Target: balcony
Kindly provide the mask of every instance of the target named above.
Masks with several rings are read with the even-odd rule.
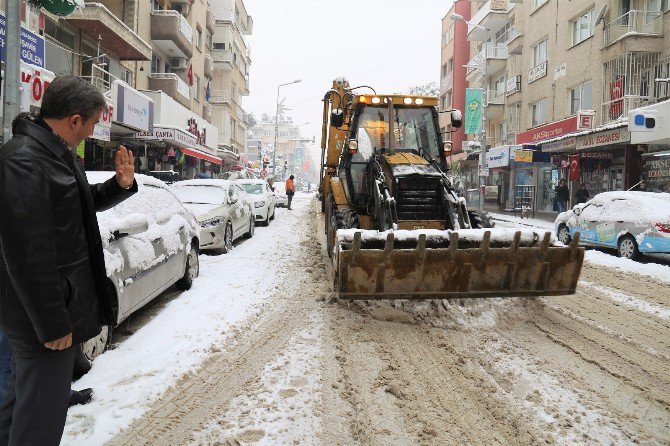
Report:
[[[493,74],[505,69],[508,56],[507,45],[503,44],[496,44],[488,43],[483,46],[483,49],[468,62],[467,67],[466,79],[469,81],[475,81],[483,75],[483,71],[485,68],[488,74],[489,75]]]
[[[515,26],[510,29],[508,35],[508,39],[506,43],[509,56],[510,55],[518,55],[522,54],[523,48],[523,35]]]
[[[211,55],[207,54],[205,55],[204,70],[204,75],[207,79],[211,80],[213,76],[214,65],[214,61]]]
[[[444,93],[452,89],[453,85],[453,72],[452,72],[443,77],[443,78],[440,84],[440,93]]]
[[[158,91],[163,91],[185,107],[190,108],[191,103],[190,96],[190,88],[186,82],[173,73],[151,73],[149,76],[149,90]]]
[[[212,122],[212,107],[210,103],[204,103],[203,106],[202,116],[207,122],[211,124]]]
[[[211,90],[210,104],[215,105],[226,105],[231,106],[232,102],[231,101],[231,96],[229,91],[219,90]]]
[[[493,34],[507,24],[508,18],[508,14],[514,7],[513,2],[502,0],[489,0],[472,18],[469,22],[489,29]],[[468,41],[486,41],[489,37],[489,31],[468,25]]]
[[[206,29],[211,32],[209,33],[214,33],[215,31],[215,16],[213,10],[210,8],[208,8],[206,14]]]
[[[240,95],[244,96],[248,96],[250,92],[249,83],[249,75],[243,75],[243,83],[241,84],[240,91]]]
[[[504,92],[492,90],[487,90],[487,117],[495,121],[502,119],[504,115],[505,96]]]
[[[609,59],[619,54],[629,52],[663,52],[663,14],[660,12],[648,12],[637,10],[632,10],[604,26],[603,35],[603,59]]]
[[[214,63],[214,69],[218,71],[223,70],[231,70],[233,67],[233,55],[232,51],[228,50],[212,50],[210,54],[213,59]]]
[[[72,15],[59,18],[64,22],[78,29],[85,35],[96,42],[100,37],[103,47],[121,60],[151,60],[152,54],[152,47],[105,7],[102,3],[85,3],[85,8]]]
[[[166,10],[153,10],[151,13],[151,38],[155,45],[171,57],[178,57],[190,59],[193,54],[193,32],[191,27],[184,17],[178,11]]]
[[[241,35],[251,35],[253,31],[253,21],[252,17],[248,15],[244,16],[236,14],[233,10],[225,8],[220,10],[216,17],[216,22],[224,24],[231,23],[237,28]]]

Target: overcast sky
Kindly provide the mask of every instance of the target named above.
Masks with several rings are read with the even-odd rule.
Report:
[[[315,136],[318,147],[321,134],[322,98],[336,77],[345,76],[352,85],[370,85],[379,93],[405,92],[412,86],[439,81],[441,22],[452,1],[446,0],[243,0],[254,23],[253,35],[247,37],[251,52],[250,85],[251,94],[244,101],[244,109],[258,117],[263,113],[274,115],[277,97],[277,85],[301,78],[301,83],[281,87],[280,96],[291,110],[287,114],[293,117],[295,124],[310,123],[299,128],[303,137]]]

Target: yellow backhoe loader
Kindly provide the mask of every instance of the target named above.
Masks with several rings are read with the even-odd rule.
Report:
[[[374,299],[565,295],[574,294],[583,262],[584,248],[579,248],[577,236],[568,247],[554,241],[552,233],[537,230],[492,228],[485,213],[467,209],[465,199],[458,196],[447,175],[451,141],[444,141],[438,126],[437,97],[398,95],[378,95],[371,87],[351,87],[345,78],[337,78],[324,97],[320,194],[325,220],[328,253],[333,257],[335,291],[339,299]],[[450,109],[452,129],[460,126],[460,112]],[[362,88],[368,88],[371,94],[353,92]]]

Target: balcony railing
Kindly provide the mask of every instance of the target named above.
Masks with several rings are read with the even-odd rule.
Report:
[[[190,100],[190,89],[187,83],[174,73],[151,73],[149,76],[150,79],[172,80],[176,82],[177,92],[185,98]]]
[[[607,46],[629,35],[642,35],[661,36],[663,28],[663,20],[661,12],[648,12],[637,10],[632,10],[605,25],[603,36],[603,45]]]
[[[152,15],[161,16],[168,16],[177,17],[179,20],[179,29],[181,33],[189,42],[189,43],[193,43],[193,33],[192,29],[190,25],[183,15],[177,11],[171,10],[152,10],[151,13]]]
[[[517,27],[516,26],[512,26],[509,30],[507,34],[507,38],[505,43],[508,43],[512,41],[516,38],[520,36],[521,34]]]
[[[443,78],[441,82],[440,89],[441,93],[449,90],[453,87],[453,72],[452,72],[443,77]]]
[[[645,96],[627,96],[617,99],[602,103],[601,124],[605,124],[622,119],[627,119],[628,113],[629,111],[649,104],[655,102],[653,98]]]
[[[117,77],[105,70],[100,66],[96,64],[92,64],[91,69],[91,76],[80,76],[84,79],[87,80],[92,84],[103,94],[108,93],[111,89],[111,85],[114,80],[125,81]]]
[[[507,44],[494,44],[488,43],[483,46],[482,50],[469,61],[467,65],[467,74],[468,74],[477,69],[483,68],[485,59],[506,59],[508,56]]]
[[[222,62],[226,62],[232,65],[233,63],[233,55],[232,51],[228,50],[221,50],[215,49],[210,52],[211,57],[213,58],[214,62],[218,63]]]
[[[221,90],[212,90],[211,92],[210,103],[213,104],[226,104],[224,103],[231,104],[231,96],[229,91]]]

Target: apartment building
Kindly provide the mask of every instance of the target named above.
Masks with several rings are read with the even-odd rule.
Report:
[[[85,4],[85,8],[68,16],[61,17],[25,6],[22,10],[23,25],[33,40],[35,51],[22,67],[27,85],[26,92],[33,90],[33,83],[43,88],[57,74],[75,74],[90,80],[108,99],[109,109],[95,133],[79,150],[88,169],[111,169],[113,149],[122,144],[134,149],[140,161],[139,171],[176,170],[184,178],[216,176],[223,170],[237,163],[239,155],[218,142],[223,129],[229,128],[231,122],[213,114],[212,93],[215,72],[212,51],[216,24],[214,9],[208,0],[101,0]],[[39,107],[40,98],[26,98],[24,109]],[[239,80],[219,79],[219,89],[231,91],[230,84]],[[242,91],[248,92],[248,62],[244,67],[246,78]],[[215,5],[225,4],[225,0],[216,0]]]
[[[213,64],[213,75],[210,86],[211,92],[212,118],[219,127],[219,147],[228,153],[237,156],[245,151],[248,128],[247,114],[242,106],[242,98],[249,95],[249,71],[251,63],[250,50],[245,38],[253,33],[253,19],[247,12],[242,0],[217,0],[213,5],[215,20],[214,32],[212,38],[211,60]]]
[[[627,124],[628,110],[667,99],[670,92],[667,81],[670,68],[670,16],[668,3],[660,0],[599,0],[579,2],[567,2],[559,0],[491,0],[483,2],[470,2],[472,9],[466,38],[470,41],[471,58],[467,65],[467,82],[470,87],[483,88],[487,96],[485,129],[487,148],[486,195],[501,208],[512,209],[530,202],[537,211],[553,211],[554,186],[564,177],[574,191],[583,181],[592,195],[606,190],[624,190],[634,186],[642,179],[647,179],[653,190],[668,190],[670,179],[658,174],[658,160],[670,155],[668,147],[631,144]],[[478,139],[480,135],[470,135],[469,139]]]

